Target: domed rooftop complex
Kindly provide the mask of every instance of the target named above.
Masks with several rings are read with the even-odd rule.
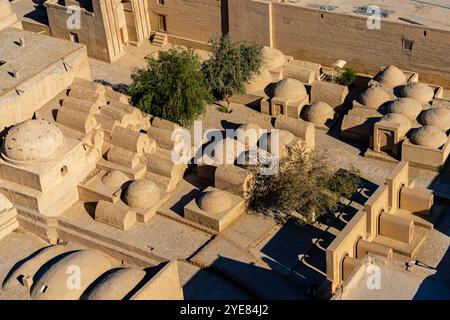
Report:
[[[334,115],[334,111],[332,107],[328,104],[324,102],[317,102],[312,104],[310,105],[312,106],[307,107],[305,111],[305,120],[306,120],[315,124],[316,125],[324,125],[328,119],[333,119]]]
[[[405,116],[409,119],[411,120],[415,120],[422,110],[422,107],[420,103],[416,100],[409,98],[399,98],[389,103],[387,107],[388,112],[401,114]]]
[[[437,149],[444,145],[447,141],[447,137],[445,133],[437,128],[433,126],[425,126],[415,129],[411,134],[410,139],[412,143],[421,146],[430,148]]]
[[[420,105],[425,105],[429,103],[433,99],[434,95],[434,93],[433,89],[429,86],[425,84],[421,83],[409,83],[401,88],[400,92],[400,96],[402,97],[411,98],[416,100],[422,104]]]
[[[272,69],[281,67],[285,64],[286,60],[285,56],[284,55],[280,50],[266,46],[261,49],[262,55],[262,63],[263,67],[269,70]]]
[[[126,181],[130,180],[123,172],[116,170],[112,170],[107,172],[106,172],[104,176],[102,178],[102,182],[106,185],[110,187],[119,187],[123,185]]]
[[[386,86],[391,88],[405,84],[407,81],[405,74],[399,69],[396,67],[391,65],[379,73],[374,77],[374,80]]]
[[[254,77],[247,83],[245,87],[247,92],[256,92],[263,91],[272,81],[272,77],[268,69],[264,68],[261,68],[258,74],[254,75]]]
[[[307,97],[307,92],[305,86],[298,80],[290,78],[280,81],[276,86],[274,92],[274,97],[281,98],[291,102],[299,102],[303,100]]]
[[[51,160],[58,149],[63,145],[64,139],[63,134],[57,126],[46,120],[28,120],[15,126],[10,129],[5,138],[3,148],[3,154],[8,158],[19,162],[36,161],[46,161]]]
[[[385,103],[391,100],[390,96],[389,95],[384,89],[379,86],[374,86],[366,89],[360,96],[358,100],[360,103],[368,107],[373,109],[377,109]]]
[[[211,213],[219,213],[224,211],[228,209],[231,205],[231,200],[228,193],[221,190],[217,190],[205,191],[199,196],[196,201],[199,208],[204,211]]]
[[[160,197],[160,191],[154,182],[144,179],[135,180],[127,187],[124,198],[125,202],[132,208],[140,208],[142,209],[149,208],[159,201]]]
[[[434,126],[435,127],[442,131],[446,131],[450,129],[450,110],[449,110],[445,108],[431,108],[425,111],[424,111],[420,118],[420,122],[424,125]]]

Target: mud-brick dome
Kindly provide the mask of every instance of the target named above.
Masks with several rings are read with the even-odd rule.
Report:
[[[205,191],[195,200],[200,209],[206,212],[215,213],[223,212],[231,206],[231,200],[229,194],[224,191],[220,190],[213,190],[209,191]]]
[[[389,95],[382,87],[378,86],[374,86],[366,89],[359,97],[358,101],[362,104],[368,107],[373,109],[377,109],[385,103],[391,100],[390,96]]]
[[[290,132],[286,130],[279,130],[278,133],[278,147],[279,147],[278,151],[282,150],[285,146],[289,145],[295,139],[295,135]],[[274,147],[275,149],[275,144],[276,140],[272,141],[275,137],[272,133],[267,137],[267,151],[271,153],[273,153],[277,150],[273,150]]]
[[[10,159],[17,161],[44,161],[52,159],[57,150],[63,145],[64,137],[59,128],[54,124],[46,120],[28,120],[12,127],[6,135],[3,146],[3,154]]]
[[[435,149],[439,148],[446,143],[447,137],[445,133],[437,128],[433,126],[425,126],[414,130],[411,134],[410,140],[414,144],[421,146]]]
[[[428,125],[433,126],[441,130],[442,131],[446,131],[450,129],[450,110],[449,110],[445,108],[430,108],[422,113],[421,118],[420,116],[420,121],[422,125]]]
[[[433,89],[429,86],[425,84],[421,83],[409,83],[401,88],[400,92],[400,96],[414,99],[420,102],[422,104],[420,105],[425,105],[429,103],[433,98],[434,97],[434,93]]]
[[[392,88],[395,87],[405,84],[407,80],[405,75],[401,70],[396,67],[391,65],[379,73],[374,77],[374,80],[384,85]]]
[[[298,80],[290,78],[282,80],[276,85],[274,92],[274,97],[282,98],[287,101],[296,102],[301,101],[307,97],[307,92],[305,87],[302,82]]]
[[[411,124],[410,120],[405,116],[403,114],[395,113],[388,113],[381,118],[381,120],[392,123],[395,123],[402,126],[410,126]]]
[[[245,87],[247,92],[256,92],[263,91],[272,81],[272,77],[270,73],[267,68],[262,67],[259,71],[259,72],[255,74],[251,80],[247,83]]]
[[[286,59],[284,55],[280,50],[266,46],[261,49],[262,55],[262,63],[263,67],[269,70],[272,69],[280,67],[284,65],[286,61]]]
[[[382,117],[381,120],[388,124],[392,125],[395,124],[400,126],[399,129],[403,132],[408,132],[411,128],[411,123],[409,119],[405,116],[401,114],[397,113],[389,113]]]
[[[126,190],[124,198],[125,202],[132,208],[148,208],[152,206],[159,201],[160,197],[160,191],[154,182],[149,180],[143,179],[138,179],[130,183]]]
[[[334,111],[332,107],[328,104],[324,102],[316,102],[307,107],[305,111],[305,120],[317,125],[324,125],[328,119],[333,119],[334,115]]]
[[[110,187],[119,187],[129,180],[130,180],[127,175],[120,171],[116,170],[112,170],[105,173],[102,178],[102,182],[106,185]]]
[[[422,107],[420,103],[416,100],[409,98],[399,98],[389,103],[387,107],[388,112],[401,114],[405,116],[409,119],[411,120],[415,120],[422,110]]]

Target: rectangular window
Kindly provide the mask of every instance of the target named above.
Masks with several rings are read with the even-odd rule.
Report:
[[[413,49],[413,45],[414,41],[406,39],[401,40],[403,41],[402,46],[403,46],[403,50],[406,51],[412,51]]]
[[[158,27],[159,31],[161,31],[166,32],[167,30],[167,25],[166,16],[164,15],[159,15],[159,23]]]
[[[70,32],[70,41],[77,43],[79,43],[78,35],[75,33]]]

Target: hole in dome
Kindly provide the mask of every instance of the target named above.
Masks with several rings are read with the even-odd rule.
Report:
[[[68,170],[67,166],[63,166],[61,169],[61,176],[65,176],[68,172]]]

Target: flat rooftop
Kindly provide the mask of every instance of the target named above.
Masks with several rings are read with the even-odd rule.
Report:
[[[354,0],[286,0],[285,4],[298,6],[325,11],[337,13],[348,14],[358,16],[367,16],[372,14],[367,12],[367,8],[372,5],[380,6],[381,11],[382,21],[388,21],[432,28],[450,31],[450,0]]]
[[[0,96],[4,93],[16,87],[26,80],[31,78],[58,61],[72,53],[83,48],[83,45],[59,39],[30,32],[15,28],[6,28],[0,32]],[[19,46],[19,39],[23,36],[25,46]],[[18,77],[13,76],[14,71],[18,73]]]

